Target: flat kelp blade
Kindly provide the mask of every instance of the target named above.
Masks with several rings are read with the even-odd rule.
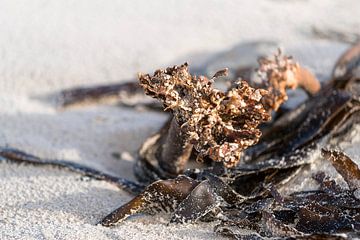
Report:
[[[295,228],[300,231],[308,234],[315,233],[328,233],[345,232],[349,232],[353,231],[357,221],[357,214],[354,215],[346,213],[345,209],[338,208],[337,206],[324,205],[314,202],[303,207],[299,210],[298,215],[298,221]]]
[[[281,168],[267,168],[256,171],[247,172],[243,172],[234,176],[233,179],[234,179],[229,185],[239,194],[243,196],[252,198],[256,197],[261,196],[267,193],[270,186],[282,186],[288,182],[297,175],[302,168],[302,165],[298,166],[292,166]]]
[[[38,157],[22,151],[17,149],[6,147],[4,148],[0,147],[0,157],[3,157],[5,160],[19,163],[23,163],[35,165],[42,165],[53,166],[79,173],[86,176],[99,180],[103,180],[115,185],[121,189],[135,195],[141,192],[144,188],[144,186],[135,182],[119,177],[111,175],[89,167],[81,164],[69,161],[64,160],[50,159],[42,159]]]
[[[347,183],[350,189],[350,190],[354,191],[360,189],[360,170],[358,165],[354,162],[346,155],[343,152],[339,151],[322,149],[322,154],[324,158],[331,162],[331,163],[339,174],[342,176]]]
[[[220,204],[220,198],[215,192],[208,180],[205,180],[195,187],[187,197],[181,202],[176,210],[173,215],[170,222],[176,223],[193,222],[200,218],[200,217],[204,216],[217,206]]]
[[[157,110],[161,110],[161,106],[157,103],[149,98],[145,97],[142,89],[138,83],[134,81],[129,81],[127,82],[119,83],[115,84],[101,85],[86,87],[79,87],[68,89],[62,90],[58,95],[56,100],[57,104],[60,108],[65,108],[81,104],[111,103],[120,104],[124,106],[134,107],[141,106],[152,109]]]
[[[326,91],[324,90],[314,97],[310,99],[294,110],[278,120],[270,128],[265,130],[265,134],[260,140],[259,144],[255,146],[253,150],[249,149],[247,154],[252,158],[251,162],[261,161],[262,159],[274,158],[289,154],[313,141],[320,137],[327,135],[336,123],[331,122],[332,124],[331,128],[325,128],[331,120],[338,115],[339,111],[345,108],[347,103],[351,100],[351,95],[344,91]]]
[[[181,202],[179,206],[176,210],[170,222],[193,222],[204,216],[211,211],[217,209],[215,208],[221,205],[236,205],[240,204],[247,199],[247,198],[237,193],[226,183],[219,177],[209,173],[204,173],[205,180],[201,182],[198,186],[196,186],[185,200]]]
[[[177,208],[180,202],[182,202],[198,184],[198,182],[192,179],[182,175],[174,179],[168,180],[160,180],[153,183],[146,187],[144,191],[127,203],[121,206],[112,212],[99,222],[104,226],[110,226],[125,220],[130,216],[136,214],[141,213],[161,211],[172,211]]]

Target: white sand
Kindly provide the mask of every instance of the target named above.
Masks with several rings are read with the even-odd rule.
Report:
[[[295,1],[266,0],[258,1],[256,5],[247,1],[191,1],[103,1],[92,0],[76,1],[35,0],[26,2],[13,0],[0,2],[0,145],[9,145],[43,157],[67,159],[78,162],[134,180],[131,160],[116,160],[111,153],[135,152],[145,138],[158,129],[166,118],[165,114],[138,111],[114,106],[91,106],[58,112],[51,100],[43,97],[65,88],[77,86],[116,82],[132,79],[138,71],[146,72],[173,64],[188,61],[197,67],[202,61],[243,41],[264,40],[276,40],[298,59],[323,78],[328,75],[335,60],[346,48],[345,44],[310,40],[310,26],[348,31],[360,28],[360,20],[357,16],[360,8],[360,0],[335,1],[331,0]],[[83,181],[80,175],[50,167],[37,167],[4,163],[0,163],[0,239],[205,239],[219,237],[212,232],[214,224],[174,225],[167,226],[167,216],[153,217],[137,217],[113,228],[107,228],[95,225],[102,217],[118,206],[130,199],[129,195],[104,182],[98,181]],[[344,146],[349,154],[359,161],[359,142],[351,143]]]

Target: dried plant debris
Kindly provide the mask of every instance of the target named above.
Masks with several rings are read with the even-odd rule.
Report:
[[[257,143],[261,136],[259,125],[270,120],[271,111],[276,111],[283,102],[287,100],[286,89],[301,86],[314,94],[321,88],[315,77],[289,57],[283,56],[280,51],[271,58],[263,58],[260,62],[259,73],[263,79],[263,88],[253,88],[245,81],[239,80],[231,88],[224,92],[213,87],[213,82],[216,78],[227,74],[227,69],[218,71],[211,79],[201,76],[192,76],[189,72],[187,64],[156,71],[153,76],[146,74],[139,74],[140,85],[144,88],[146,94],[159,100],[163,103],[165,110],[171,110],[173,117],[168,129],[152,144],[142,148],[144,153],[155,152],[156,160],[161,168],[174,176],[182,172],[190,156],[192,146],[197,152],[197,159],[201,160],[207,157],[215,161],[222,162],[227,167],[234,167],[239,163],[243,151]],[[148,154],[142,154],[143,158],[149,160]]]
[[[153,76],[147,74],[139,76],[140,84],[144,89],[147,95],[157,98],[164,104],[165,109],[171,110],[177,123],[187,139],[199,153],[199,158],[208,156],[215,161],[221,161],[228,167],[232,167],[236,165],[240,159],[241,152],[245,149],[257,143],[261,135],[258,125],[262,123],[270,120],[270,116],[263,106],[261,102],[262,97],[267,94],[267,90],[251,88],[246,81],[241,81],[237,82],[236,87],[225,92],[215,89],[212,85],[213,79],[220,75],[224,75],[226,71],[217,72],[212,79],[201,76],[191,76],[188,69],[188,64],[183,65],[156,71]]]
[[[277,54],[276,54],[271,58],[259,58],[259,65],[258,73],[262,80],[266,88],[270,93],[263,99],[263,103],[266,109],[273,110],[277,111],[281,104],[287,100],[288,98],[286,91],[287,88],[294,89],[299,86],[303,88],[309,95],[313,95],[317,93],[320,89],[320,84],[314,75],[305,68],[301,66],[294,61],[292,57],[284,56],[279,49]]]
[[[250,87],[245,81],[241,81],[225,92],[213,88],[212,83],[215,78],[226,74],[226,70],[218,71],[211,80],[202,76],[198,77],[190,75],[187,64],[156,71],[153,76],[139,74],[140,83],[147,94],[160,100],[166,109],[172,111],[172,118],[159,134],[150,139],[150,143],[142,149],[142,164],[154,169],[149,172],[161,178],[163,171],[168,171],[163,155],[166,144],[177,150],[171,155],[189,158],[191,153],[182,151],[190,146],[194,147],[197,157],[209,157],[216,162],[222,160],[224,164],[215,164],[202,170],[197,169],[185,171],[185,175],[195,181],[180,201],[173,193],[155,185],[150,189],[146,189],[139,196],[149,196],[141,201],[141,212],[162,210],[152,198],[176,199],[161,204],[166,206],[172,202],[173,209],[170,222],[176,223],[189,222],[200,220],[222,220],[216,230],[223,234],[241,239],[279,238],[284,237],[310,239],[323,239],[327,237],[335,239],[356,235],[359,228],[359,209],[360,203],[355,192],[340,188],[334,181],[322,173],[313,176],[320,184],[319,190],[307,192],[296,192],[289,196],[283,196],[276,190],[288,183],[290,179],[298,174],[302,168],[313,161],[312,156],[319,152],[319,142],[325,142],[344,125],[351,124],[355,115],[359,113],[359,103],[348,91],[328,89],[309,91],[311,97],[300,110],[296,110],[294,115],[289,114],[283,121],[283,126],[295,126],[293,132],[282,131],[276,136],[283,141],[268,142],[269,151],[256,156],[251,163],[238,165],[241,153],[259,140],[261,134],[258,128],[260,124],[269,120],[271,111],[275,110],[287,99],[286,88],[301,86],[305,89],[311,89],[305,79],[300,66],[279,52],[272,60],[266,59],[261,61],[259,71],[263,73],[266,90]],[[110,216],[121,216],[110,220],[112,225],[114,220],[120,221],[131,212],[139,212],[139,203],[136,197],[134,200],[114,211]],[[234,150],[224,147],[240,143]],[[243,144],[243,139],[255,141],[250,144]],[[158,161],[158,169],[153,166],[153,159]],[[170,163],[178,168],[178,160]],[[327,108],[319,115],[317,110]],[[344,167],[346,173],[353,170]],[[174,140],[172,136],[176,136],[177,141],[173,145]],[[174,180],[186,177],[181,175]],[[344,232],[348,235],[336,235]],[[270,128],[269,132],[277,130]],[[353,166],[347,161],[347,166]],[[312,78],[311,83],[317,79]]]
[[[322,171],[312,175],[319,185],[318,190],[294,192],[283,196],[292,186],[290,180],[297,176],[308,166],[320,158],[320,149],[335,139],[340,139],[355,124],[360,122],[360,95],[359,78],[355,71],[360,65],[356,46],[344,58],[348,64],[343,64],[346,74],[337,76],[321,88],[315,77],[291,58],[282,55],[280,51],[272,58],[260,59],[259,73],[264,83],[257,88],[240,79],[226,92],[213,87],[214,80],[227,74],[227,69],[218,71],[212,78],[190,75],[187,64],[156,71],[153,76],[146,74],[139,74],[140,85],[148,95],[159,100],[171,114],[170,118],[160,131],[146,140],[140,150],[134,172],[141,184],[99,172],[91,168],[67,161],[42,159],[18,150],[9,148],[0,148],[0,160],[29,163],[39,165],[53,165],[109,182],[135,195],[133,199],[116,209],[99,222],[104,226],[111,226],[139,213],[155,213],[161,211],[170,213],[169,223],[180,223],[202,221],[219,221],[215,232],[238,239],[344,239],[360,237],[360,171],[358,166],[342,152],[322,149],[322,154],[345,180],[349,188],[344,188]],[[295,109],[265,125],[270,120],[271,116],[287,98],[286,89],[300,86],[309,93],[309,99]],[[76,102],[91,96],[99,97],[113,95],[123,91],[133,93],[140,89],[131,85],[119,85],[111,88],[92,89],[68,91],[67,100]],[[187,162],[196,159],[204,160],[204,167],[185,170]],[[260,128],[264,131],[263,137]]]

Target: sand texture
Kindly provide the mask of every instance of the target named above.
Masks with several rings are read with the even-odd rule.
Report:
[[[45,158],[64,159],[80,163],[133,180],[133,157],[143,141],[166,121],[167,114],[110,105],[92,105],[59,111],[55,102],[56,94],[62,89],[79,86],[112,83],[135,79],[137,72],[152,72],[156,69],[188,61],[191,67],[200,71],[208,72],[215,69],[205,69],[211,62],[213,67],[226,67],[215,60],[231,48],[240,48],[244,43],[270,41],[279,46],[309,68],[322,80],[327,79],[336,60],[350,44],[316,39],[311,33],[311,27],[359,33],[360,25],[360,0],[298,0],[224,1],[171,1],[165,0],[153,1],[48,0],[16,1],[0,1],[0,145],[14,147]],[[203,239],[222,238],[213,232],[214,223],[201,223],[186,225],[167,225],[169,219],[167,215],[135,217],[113,228],[106,228],[95,224],[105,215],[131,198],[128,194],[105,182],[87,179],[78,174],[52,167],[39,167],[0,162],[0,239]],[[355,161],[360,162],[358,126],[349,141],[340,145]],[[295,180],[296,188],[306,188],[314,184],[307,178]],[[313,168],[332,169],[329,165],[315,164]],[[255,61],[255,57],[244,61]],[[114,155],[122,156],[119,160]]]

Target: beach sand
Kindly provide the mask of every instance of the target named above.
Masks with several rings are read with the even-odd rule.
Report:
[[[59,110],[54,100],[59,90],[79,86],[88,86],[134,80],[138,72],[152,72],[158,68],[189,62],[190,66],[200,67],[208,60],[240,43],[256,41],[273,41],[313,71],[323,80],[329,77],[333,64],[349,44],[316,39],[311,33],[311,27],[359,33],[360,23],[358,16],[360,5],[358,0],[335,1],[331,0],[263,0],[252,3],[248,1],[149,1],[103,1],[91,0],[75,1],[35,0],[28,2],[14,1],[0,1],[0,145],[14,147],[45,158],[70,160],[130,179],[135,180],[132,169],[137,149],[146,138],[160,128],[167,118],[167,114],[110,105],[92,105]],[[166,215],[134,217],[115,227],[107,228],[95,224],[104,216],[130,199],[130,195],[105,182],[87,179],[78,174],[52,167],[39,167],[0,162],[0,239],[201,239],[222,238],[213,232],[214,223],[201,223],[182,225],[167,224],[170,218]],[[360,162],[358,127],[354,131],[352,141],[340,146],[356,161]],[[297,188],[305,188],[311,185],[311,180],[297,179]],[[312,168],[329,169],[330,165],[316,164]],[[114,155],[122,156],[119,160]]]

